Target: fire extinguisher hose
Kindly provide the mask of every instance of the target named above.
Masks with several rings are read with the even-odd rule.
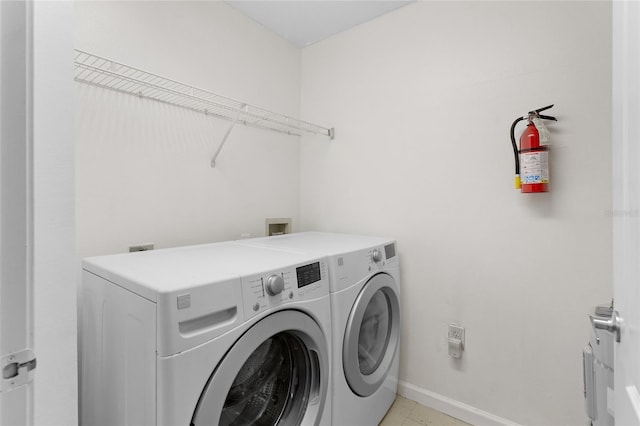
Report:
[[[519,122],[524,120],[524,117],[518,117],[513,123],[511,127],[510,134],[512,144],[514,153],[515,167],[515,185],[516,189],[520,189],[521,185],[520,180],[520,169],[519,152],[517,144],[514,133],[516,126]]]

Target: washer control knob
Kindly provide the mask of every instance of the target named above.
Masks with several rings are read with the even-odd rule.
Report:
[[[376,262],[380,262],[382,260],[382,256],[380,251],[378,249],[374,249],[371,256],[372,261],[378,263]]]
[[[274,296],[280,294],[284,289],[284,280],[282,276],[276,275],[275,274],[268,277],[266,283],[266,291],[270,296]]]

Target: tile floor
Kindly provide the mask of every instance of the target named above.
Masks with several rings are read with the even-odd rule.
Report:
[[[416,402],[397,395],[396,400],[379,426],[420,426],[424,425],[435,426],[469,426],[469,424],[427,407],[421,405]]]

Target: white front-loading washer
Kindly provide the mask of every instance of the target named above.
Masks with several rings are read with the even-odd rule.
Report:
[[[378,424],[392,405],[397,393],[399,366],[399,349],[401,326],[399,261],[394,240],[367,236],[313,232],[304,232],[271,237],[242,240],[242,244],[264,247],[289,249],[328,257],[330,281],[333,338],[332,343],[332,424],[336,426],[369,426]]]
[[[331,401],[329,397],[331,328],[328,273],[325,259],[317,256],[229,243],[203,245],[89,258],[83,261],[83,302],[80,389],[80,418],[83,425],[330,425]]]

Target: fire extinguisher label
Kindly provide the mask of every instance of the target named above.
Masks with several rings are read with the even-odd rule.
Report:
[[[532,120],[534,125],[538,131],[539,137],[539,146],[546,146],[550,145],[550,139],[551,139],[549,130],[546,127],[543,122],[540,118],[533,118]]]
[[[521,153],[520,157],[521,175],[521,180],[522,184],[536,184],[547,183],[549,182],[548,163],[548,152],[544,151],[538,151],[536,152],[531,152]]]

